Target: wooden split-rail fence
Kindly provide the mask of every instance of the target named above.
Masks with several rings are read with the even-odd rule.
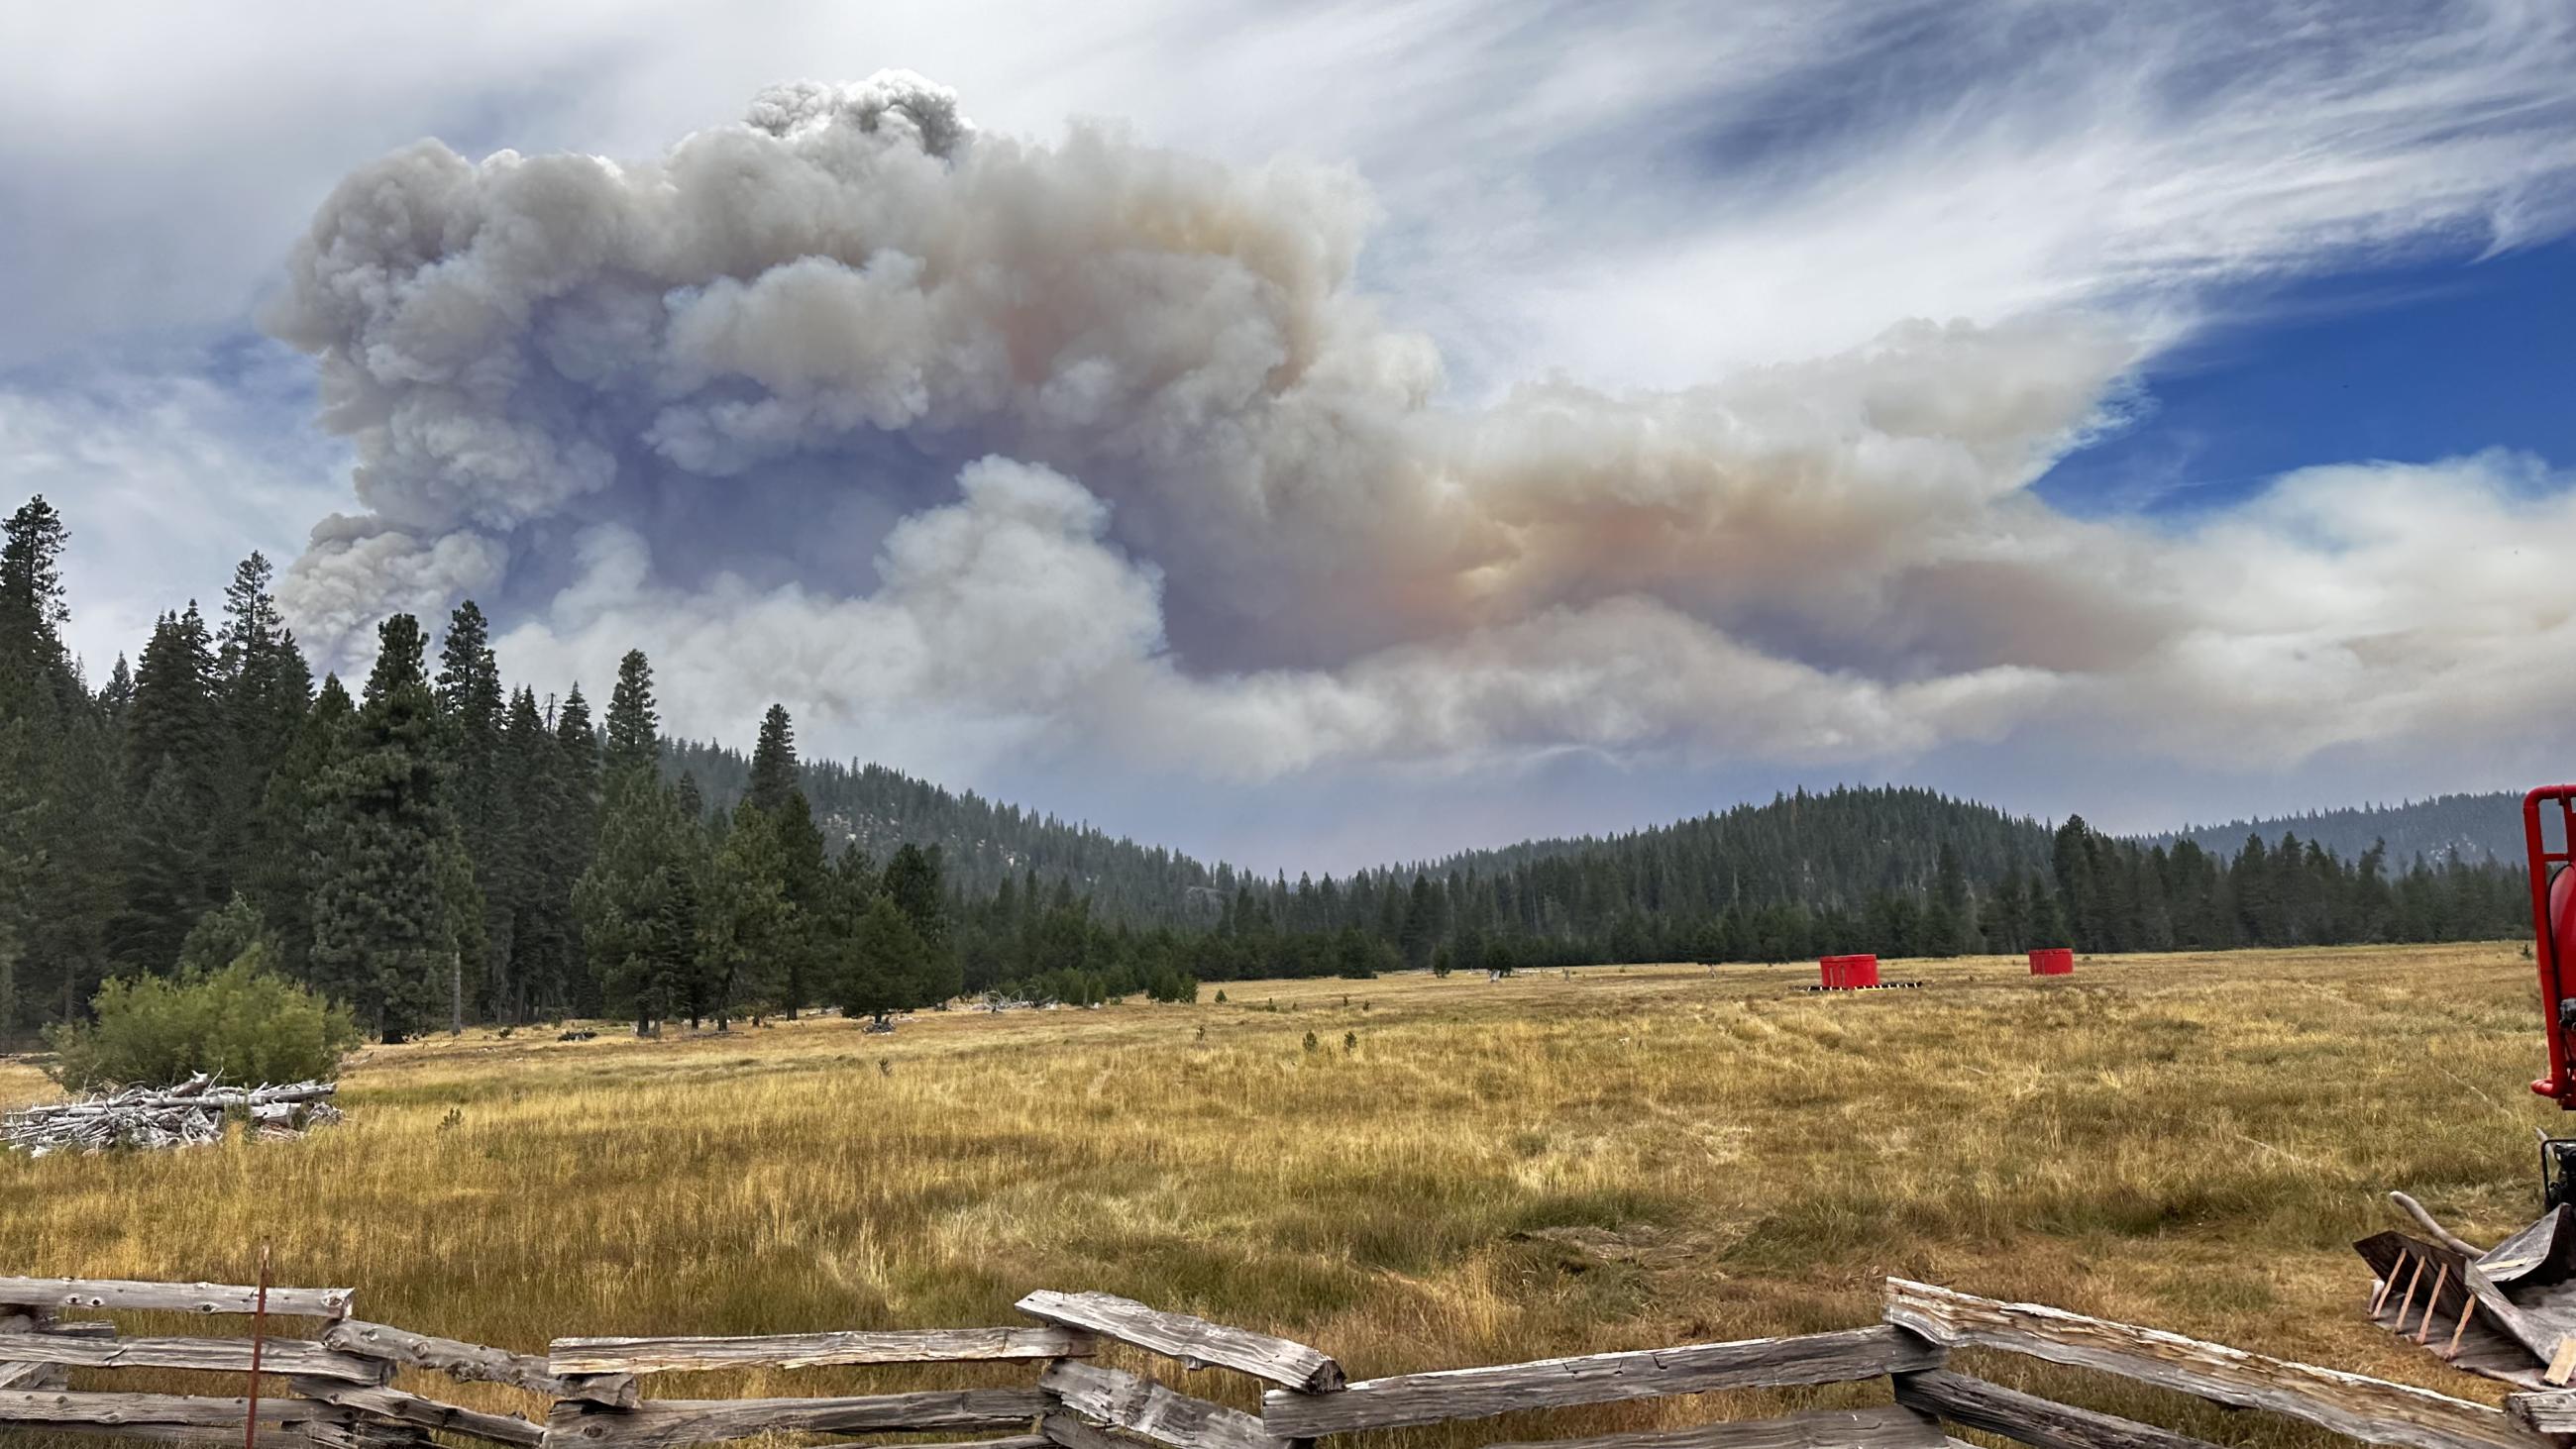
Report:
[[[1995,1350],[2103,1373],[2225,1405],[2288,1416],[2362,1442],[2416,1449],[2572,1449],[2576,1392],[2520,1393],[2501,1409],[2412,1386],[2258,1355],[2177,1335],[1903,1280],[1888,1279],[1882,1323],[1834,1333],[1699,1344],[1352,1380],[1332,1357],[1306,1345],[1098,1293],[1033,1292],[1016,1306],[1027,1322],[984,1328],[804,1333],[750,1337],[560,1338],[540,1357],[360,1321],[348,1289],[267,1288],[260,1332],[201,1337],[126,1336],[96,1313],[183,1312],[240,1320],[261,1303],[259,1289],[203,1284],[0,1277],[0,1432],[91,1435],[269,1449],[429,1449],[434,1432],[523,1449],[676,1449],[786,1432],[826,1436],[944,1435],[944,1449],[1296,1449],[1331,1436],[1712,1391],[1885,1381],[1886,1403],[1493,1449],[1953,1449],[1952,1430],[1977,1431],[2041,1449],[2212,1449],[2184,1434],[1986,1382],[1948,1365],[1953,1349]],[[725,1369],[1026,1361],[1036,1372],[1026,1385],[831,1397],[647,1398],[638,1380]],[[1265,1388],[1256,1415],[1093,1360],[1105,1339],[1180,1365],[1249,1375]],[[242,1377],[239,1398],[72,1389],[71,1370],[191,1370]],[[522,1389],[550,1402],[543,1422],[452,1405],[418,1388],[422,1373]],[[299,1335],[268,1337],[267,1319],[297,1320]]]

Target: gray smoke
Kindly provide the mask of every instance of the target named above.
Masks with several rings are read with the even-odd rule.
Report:
[[[1445,405],[1435,345],[1386,324],[1353,279],[1374,207],[1352,173],[1297,161],[1226,167],[1081,124],[1051,145],[976,130],[944,87],[890,71],[853,86],[783,85],[649,162],[500,153],[475,163],[425,141],[351,174],[320,209],[267,325],[320,360],[326,425],[355,442],[358,513],[326,519],[286,581],[289,609],[325,653],[356,654],[381,615],[477,597],[503,620],[505,663],[527,677],[601,679],[627,646],[653,653],[677,729],[737,734],[770,698],[895,759],[1049,747],[1253,778],[1349,759],[1479,762],[1570,749],[1825,761],[1885,758],[2053,720],[2165,749],[2273,759],[2420,730],[2467,670],[2487,680],[2531,634],[2486,573],[2426,588],[2427,538],[2470,558],[2576,533],[2566,502],[2498,459],[2289,482],[2262,504],[2186,535],[2062,516],[2027,493],[2032,478],[2116,412],[2140,343],[2099,317],[2055,313],[2000,327],[1908,322],[1858,350],[1648,396],[1532,384],[1483,409]],[[2336,709],[2269,709],[2288,690]]]

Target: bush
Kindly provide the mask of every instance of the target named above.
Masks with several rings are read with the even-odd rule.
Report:
[[[237,1083],[279,1083],[331,1076],[342,1056],[362,1039],[349,1010],[326,1002],[303,987],[263,970],[267,949],[256,944],[219,971],[191,970],[174,979],[148,977],[108,982],[93,1001],[94,1022],[50,1027],[46,1036],[59,1056],[51,1072],[66,1088],[84,1092],[119,1085],[171,1086],[200,1071]]]

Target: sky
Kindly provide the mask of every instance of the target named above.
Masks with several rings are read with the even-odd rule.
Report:
[[[1291,874],[1666,821],[1802,784],[1910,782],[2125,830],[2564,777],[2576,633],[2561,562],[2576,544],[2576,15],[2556,0],[2417,3],[1755,0],[1723,7],[1530,0],[856,7],[817,2],[385,6],[284,2],[244,12],[10,5],[0,128],[0,491],[47,494],[72,524],[72,638],[94,675],[255,548],[280,562],[282,599],[319,666],[362,670],[381,618],[480,602],[512,679],[601,695],[621,652],[648,651],[671,731],[743,742],[773,698],[795,712],[807,753],[864,757],[1143,839]]]

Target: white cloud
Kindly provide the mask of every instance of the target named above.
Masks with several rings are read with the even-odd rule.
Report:
[[[282,568],[315,517],[346,495],[347,451],[337,440],[302,430],[280,431],[267,395],[281,380],[236,372],[232,387],[218,385],[201,374],[202,357],[146,359],[121,368],[40,384],[0,385],[0,473],[14,497],[43,494],[63,513],[73,534],[65,569],[74,614],[66,637],[94,680],[103,679],[117,654],[138,651],[156,616],[195,595],[210,614],[218,609],[233,562],[264,549]]]
[[[2094,752],[2258,766],[2504,734],[2561,695],[2529,656],[2566,645],[2538,560],[2570,543],[2565,478],[2510,457],[2307,472],[2189,532],[2057,515],[2026,491],[2048,462],[2122,409],[2129,370],[2204,325],[2232,285],[2402,256],[2526,245],[2576,226],[2576,17],[2552,0],[2259,5],[1766,3],[1730,7],[1407,5],[856,8],[814,3],[398,12],[305,4],[167,25],[149,53],[94,11],[50,11],[0,59],[0,204],[48,219],[0,241],[8,359],[77,354],[118,331],[222,324],[275,286],[281,332],[323,353],[326,415],[359,454],[354,500],[311,483],[312,453],[258,444],[279,415],[202,378],[23,386],[0,400],[0,477],[73,497],[85,637],[129,645],[182,576],[210,593],[248,542],[285,543],[325,513],[292,595],[319,638],[359,646],[375,613],[498,592],[514,671],[599,684],[627,646],[654,652],[677,726],[736,736],[770,697],[803,706],[809,733],[914,765],[973,770],[1002,757],[1145,762],[1231,779],[1376,765],[1486,770],[1556,755],[1853,766],[2038,732]],[[783,74],[859,75],[905,64],[956,87],[982,129],[961,147],[939,98],[911,83],[766,96],[763,128],[707,125]],[[275,259],[293,234],[315,242],[282,284]]]

